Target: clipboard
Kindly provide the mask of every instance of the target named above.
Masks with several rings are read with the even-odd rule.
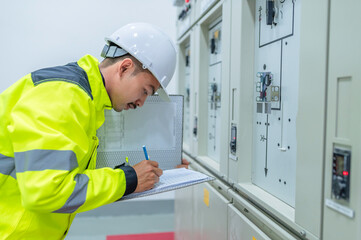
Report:
[[[215,180],[215,178],[199,172],[183,168],[179,168],[175,169],[165,170],[160,178],[158,183],[156,183],[152,189],[137,193],[132,193],[128,195],[124,196],[120,199],[118,201],[126,200],[136,198],[147,196],[164,192],[171,191],[201,183]]]
[[[105,123],[97,130],[97,136],[99,139],[99,146],[97,150],[97,157],[96,168],[110,167],[112,168],[125,162],[125,158],[128,157],[130,165],[134,165],[139,162],[145,159],[142,146],[146,145],[150,159],[158,162],[161,169],[164,170],[172,169],[181,163],[182,154],[183,120],[183,95],[170,95],[171,102],[165,102],[157,95],[153,96],[149,96],[144,104],[141,108],[119,112],[112,110],[105,110]]]

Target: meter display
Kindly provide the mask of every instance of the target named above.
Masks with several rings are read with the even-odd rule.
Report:
[[[337,148],[335,148],[333,153],[333,157],[332,180],[332,194],[334,198],[339,199],[343,199],[348,201],[350,196],[350,167],[351,155],[351,151]]]

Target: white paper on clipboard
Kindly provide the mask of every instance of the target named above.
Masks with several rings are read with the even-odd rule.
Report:
[[[147,196],[157,194],[182,188],[205,182],[214,180],[215,178],[199,172],[183,168],[178,168],[176,169],[165,170],[160,178],[158,183],[156,183],[152,189],[143,192],[137,193],[132,193],[128,195],[122,197],[119,201],[124,200]]]

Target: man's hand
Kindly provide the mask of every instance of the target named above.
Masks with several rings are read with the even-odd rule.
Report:
[[[188,169],[189,162],[185,159],[182,159],[182,164],[176,166],[176,168],[184,168]]]
[[[155,161],[147,160],[143,160],[143,161],[133,166],[133,167],[136,172],[138,180],[138,184],[136,190],[133,192],[142,192],[149,189],[153,188],[155,183],[159,182],[159,178],[163,173],[162,169],[158,168],[158,163]]]

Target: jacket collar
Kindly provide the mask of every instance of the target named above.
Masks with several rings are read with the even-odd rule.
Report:
[[[103,83],[102,76],[99,69],[99,64],[98,60],[94,57],[90,55],[86,55],[79,59],[77,63],[80,67],[84,69],[84,70],[87,74],[93,97],[94,104],[97,111],[101,111],[105,109],[112,109],[112,104],[105,87]]]

